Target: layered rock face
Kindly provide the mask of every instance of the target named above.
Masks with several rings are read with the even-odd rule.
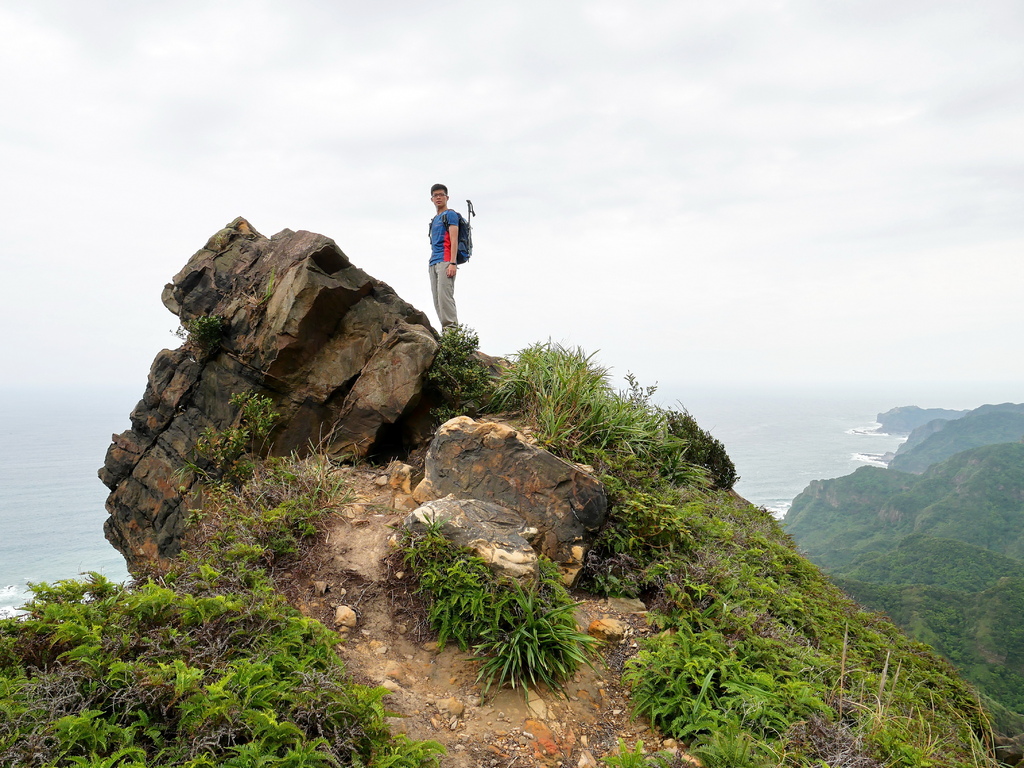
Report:
[[[188,509],[196,503],[192,478],[181,472],[204,428],[227,429],[237,423],[238,414],[229,399],[235,393],[254,392],[270,397],[280,418],[269,442],[269,451],[277,455],[315,450],[358,457],[400,451],[429,438],[428,403],[423,401],[423,381],[437,348],[436,336],[424,314],[399,298],[391,288],[355,267],[331,239],[310,232],[285,230],[268,240],[240,218],[213,236],[164,289],[163,304],[185,324],[195,318],[217,316],[225,322],[222,343],[209,354],[199,354],[188,345],[159,353],[152,366],[144,396],[131,415],[131,429],[114,437],[99,475],[108,488],[106,536],[133,566],[175,556]]]
[[[558,564],[566,582],[573,583],[582,567],[586,553],[607,515],[607,496],[603,485],[589,473],[525,441],[517,431],[504,424],[493,422],[478,422],[464,416],[449,420],[437,430],[426,457],[424,479],[415,489],[414,498],[422,503],[441,498],[474,499],[496,504],[515,514],[532,532],[529,538],[533,548]]]

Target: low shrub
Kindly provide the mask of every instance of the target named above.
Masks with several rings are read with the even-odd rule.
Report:
[[[228,402],[239,411],[236,425],[220,430],[209,427],[203,430],[193,449],[195,459],[186,463],[186,469],[205,481],[212,482],[224,481],[236,486],[251,476],[255,470],[255,457],[265,450],[267,439],[280,415],[273,410],[273,401],[268,397],[252,392],[233,394]]]
[[[727,453],[724,444],[698,425],[695,419],[685,409],[681,411],[665,410],[665,415],[669,434],[686,442],[685,459],[708,470],[711,481],[714,487],[724,490],[730,490],[739,479],[734,464]]]
[[[441,335],[437,352],[427,375],[427,383],[435,398],[441,402],[432,410],[436,420],[440,423],[465,413],[475,414],[489,398],[494,384],[491,373],[477,355],[479,348],[479,338],[475,331],[467,326],[455,325],[448,327]]]
[[[223,318],[213,315],[208,316],[199,316],[186,321],[175,331],[175,335],[184,340],[186,344],[194,351],[196,358],[200,360],[210,355],[219,347],[224,335],[225,325]]]

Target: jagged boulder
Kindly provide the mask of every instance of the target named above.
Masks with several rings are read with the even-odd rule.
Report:
[[[457,545],[469,548],[497,573],[528,582],[537,579],[537,555],[530,543],[539,531],[530,527],[519,515],[495,503],[472,499],[455,499],[447,498],[429,502],[415,509],[405,520],[404,525],[413,532],[423,532],[432,524],[439,523],[441,534]]]
[[[424,480],[415,488],[414,497],[422,503],[451,495],[455,498],[490,501],[512,510],[539,532],[533,548],[559,564],[566,581],[572,583],[582,566],[586,553],[607,514],[607,497],[603,485],[589,473],[524,440],[517,431],[502,423],[481,422],[462,416],[446,422],[437,431],[426,456]]]
[[[114,437],[99,477],[110,489],[105,534],[133,566],[176,555],[188,509],[195,504],[193,481],[181,472],[204,428],[228,429],[239,417],[229,400],[234,393],[254,392],[270,397],[280,417],[267,449],[273,454],[317,450],[360,457],[401,451],[429,438],[430,428],[422,382],[437,349],[436,335],[424,314],[401,299],[390,287],[355,267],[331,239],[311,232],[286,230],[267,239],[240,218],[213,236],[163,290],[163,304],[185,324],[198,318],[217,317],[223,321],[223,336],[210,352],[189,344],[157,354],[144,395],[131,416],[131,429]]]

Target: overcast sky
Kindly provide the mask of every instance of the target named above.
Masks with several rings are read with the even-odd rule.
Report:
[[[1024,383],[1021,310],[1024,276],[1024,5],[1018,0],[906,0],[707,2],[423,2],[0,0],[0,249],[5,289],[0,310],[5,345],[0,384],[125,384],[141,388],[156,351],[176,345],[177,320],[160,303],[161,288],[211,235],[239,214],[267,237],[285,228],[328,234],[361,267],[433,317],[426,274],[430,184],[446,182],[457,211],[473,199],[475,254],[456,284],[460,318],[479,332],[484,351],[505,355],[546,338],[582,346],[620,374],[633,370],[644,382],[983,382]]]

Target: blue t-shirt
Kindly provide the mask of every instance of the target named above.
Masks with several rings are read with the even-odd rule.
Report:
[[[449,209],[440,214],[435,215],[431,223],[429,236],[430,236],[431,251],[429,265],[433,265],[438,263],[452,261],[451,252],[450,234],[448,227],[458,225],[459,221],[458,214],[453,210]],[[458,245],[456,242],[456,254]]]

